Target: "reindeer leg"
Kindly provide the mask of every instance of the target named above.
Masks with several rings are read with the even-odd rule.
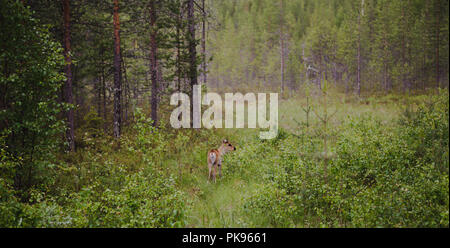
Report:
[[[211,179],[212,165],[211,163],[208,163],[209,174],[208,175],[208,181],[212,180]]]
[[[218,166],[214,166],[213,177],[214,183],[216,183],[216,167]]]
[[[219,177],[222,178],[221,168],[221,164],[217,165],[219,166]]]

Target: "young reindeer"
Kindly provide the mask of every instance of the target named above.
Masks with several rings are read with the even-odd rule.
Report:
[[[221,167],[223,155],[228,152],[236,150],[236,149],[232,144],[227,141],[229,140],[224,139],[221,145],[218,149],[213,149],[208,152],[207,160],[208,164],[209,172],[208,180],[210,180],[212,175],[212,177],[215,183],[216,181],[216,168],[218,167],[219,171],[219,175],[221,178]]]

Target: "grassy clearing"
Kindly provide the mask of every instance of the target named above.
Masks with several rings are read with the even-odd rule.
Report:
[[[311,97],[310,104],[314,110],[309,117],[309,128],[306,124],[306,96],[301,96],[279,101],[280,127],[278,137],[272,140],[259,140],[258,129],[234,129],[200,130],[186,129],[174,130],[162,121],[160,129],[154,129],[144,113],[137,111],[134,124],[127,130],[119,143],[102,133],[102,124],[86,119],[87,132],[77,135],[79,150],[73,154],[60,154],[48,178],[52,179],[29,192],[31,201],[25,203],[13,197],[0,202],[2,226],[44,227],[379,227],[448,226],[448,93],[437,96],[390,96],[373,100],[345,99],[340,93],[330,93],[327,111],[338,110],[328,124],[326,132],[319,117],[325,110],[321,97]],[[223,138],[227,138],[238,149],[224,157],[222,176],[215,184],[207,182],[206,152],[217,147]],[[3,194],[9,189],[2,186]]]
[[[257,130],[239,129],[222,129],[217,131],[216,143],[211,148],[220,143],[220,137],[227,137],[239,148],[234,154],[230,154],[225,158],[223,171],[225,176],[218,180],[217,185],[206,182],[207,175],[206,158],[203,154],[208,150],[203,146],[193,148],[193,152],[198,153],[195,157],[200,158],[197,162],[201,165],[191,173],[185,173],[181,175],[180,184],[184,192],[188,192],[190,205],[187,215],[187,225],[191,227],[237,227],[260,226],[277,226],[260,217],[248,215],[244,210],[244,205],[247,199],[253,195],[262,187],[264,183],[259,176],[266,173],[276,173],[278,164],[273,164],[272,157],[281,155],[269,147],[271,154],[261,154],[258,147],[250,151],[245,147],[252,146],[254,142],[259,142],[256,138]],[[389,97],[376,101],[370,101],[358,102],[353,99],[346,100],[341,94],[334,94],[331,98],[331,109],[337,109],[330,130],[340,130],[342,123],[347,119],[358,118],[369,115],[380,120],[386,125],[394,125],[405,107],[400,98]],[[298,133],[306,129],[298,124],[306,122],[306,113],[299,106],[306,108],[306,98],[298,95],[298,97],[280,101],[280,126],[289,132]],[[309,121],[312,131],[321,126],[315,112],[322,113],[323,107],[317,97],[311,97],[310,103],[314,111],[310,113]],[[248,155],[250,153],[257,154],[251,162],[248,168],[244,168],[244,172],[235,174],[228,173],[234,167],[233,161],[240,157]],[[318,226],[317,221],[312,218],[309,223],[291,223],[295,226]],[[299,153],[303,148],[298,146]],[[408,100],[413,101],[420,96]]]

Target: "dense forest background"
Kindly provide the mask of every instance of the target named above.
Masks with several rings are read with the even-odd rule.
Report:
[[[449,79],[449,2],[444,0],[408,0],[400,1],[372,0],[105,0],[91,1],[0,0],[0,227],[7,227],[384,227],[449,227],[449,170],[448,129],[449,107],[448,85]],[[260,140],[255,129],[174,129],[169,124],[171,94],[180,91],[193,95],[191,86],[202,83],[206,92],[278,92],[280,99],[278,136],[272,140]],[[215,184],[207,182],[206,152],[212,148],[217,148],[225,137],[239,148],[224,159],[223,177]]]
[[[267,87],[283,92],[283,89],[298,89],[303,83],[315,83],[320,87],[321,81],[326,80],[348,93],[365,94],[397,92],[405,92],[433,87],[448,87],[448,1],[324,1],[320,0],[308,1],[261,1],[214,1],[217,25],[211,35],[209,51],[214,59],[209,68],[212,75],[211,84],[219,87],[223,84],[239,87]],[[241,86],[244,81],[246,86]]]

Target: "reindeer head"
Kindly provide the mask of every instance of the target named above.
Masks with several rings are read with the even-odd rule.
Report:
[[[223,154],[225,154],[227,152],[236,150],[236,147],[231,144],[227,139],[224,139],[221,146],[222,150],[221,148]]]

